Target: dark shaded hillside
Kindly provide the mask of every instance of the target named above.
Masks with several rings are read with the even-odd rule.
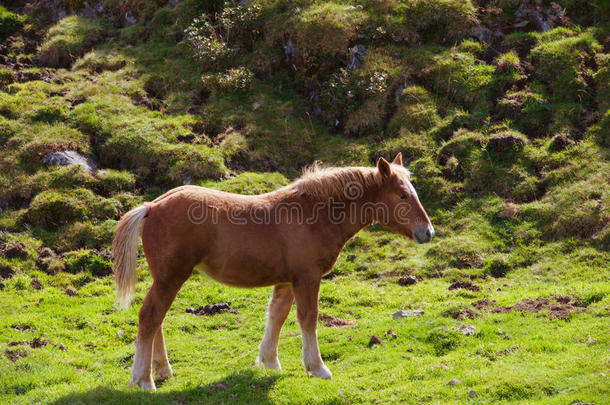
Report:
[[[118,218],[132,207],[180,184],[191,183],[246,193],[264,192],[284,184],[304,166],[317,159],[336,165],[371,165],[378,156],[390,157],[401,150],[415,176],[415,184],[438,229],[439,242],[424,249],[380,245],[366,232],[347,248],[359,254],[356,262],[342,257],[333,274],[360,270],[372,277],[403,272],[449,277],[498,275],[566,254],[575,262],[606,261],[610,238],[609,182],[610,100],[608,5],[603,1],[534,2],[511,0],[468,2],[444,0],[333,2],[276,0],[227,2],[185,0],[172,2],[102,1],[95,8],[84,2],[9,2],[0,12],[0,145],[1,242],[5,249],[24,242],[24,253],[16,258],[3,255],[0,264],[30,272],[109,273],[108,247]]]

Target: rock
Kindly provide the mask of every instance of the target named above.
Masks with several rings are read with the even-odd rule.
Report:
[[[457,331],[467,336],[469,336],[474,335],[475,331],[475,330],[474,326],[470,325],[460,325],[452,327],[449,329]]]
[[[295,45],[293,41],[289,39],[284,45],[283,48],[284,50],[285,60],[287,64],[293,64],[294,59],[298,56],[299,52]]]
[[[71,297],[76,296],[78,295],[77,291],[73,288],[69,287],[71,288],[66,289],[65,294]]]
[[[597,342],[597,340],[595,338],[591,337],[589,337],[586,341],[587,344],[593,344]]]
[[[0,265],[0,279],[7,279],[11,277],[15,274],[15,272],[10,266],[6,265]]]
[[[455,379],[450,380],[447,384],[448,385],[457,385],[459,382],[459,380]]]
[[[186,312],[201,316],[205,315],[208,316],[214,315],[220,313],[227,312],[237,314],[237,310],[230,308],[230,303],[218,303],[214,304],[208,304],[205,306],[200,306],[197,308],[190,307],[186,309]]]
[[[507,333],[503,335],[503,337],[505,340],[509,340],[511,336],[509,336],[511,335]]]
[[[21,259],[27,258],[28,255],[26,249],[25,244],[21,242],[14,242],[5,246],[5,248],[0,252],[0,256],[3,256],[7,258],[12,259],[16,258]]]
[[[370,347],[376,344],[380,344],[382,341],[382,339],[376,335],[372,335],[369,342],[369,347]]]
[[[43,288],[42,283],[36,278],[32,278],[31,283],[30,282],[31,287],[37,290],[39,290]]]
[[[491,30],[488,28],[484,26],[480,25],[474,27],[471,31],[470,35],[475,38],[484,43],[488,43],[491,37]]]
[[[393,319],[397,319],[405,317],[414,317],[423,316],[424,314],[424,310],[400,310],[393,314]]]
[[[75,151],[68,150],[66,151],[56,152],[50,153],[44,156],[42,161],[46,164],[51,165],[67,166],[68,165],[78,165],[90,173],[94,173],[96,170],[95,164],[85,157]]]
[[[521,135],[516,134],[512,132],[503,132],[495,135],[490,138],[487,145],[487,149],[492,151],[498,153],[508,150],[517,151],[522,149],[527,142],[526,138]]]
[[[125,22],[129,25],[132,25],[136,23],[137,21],[137,19],[131,10],[129,10],[124,14],[124,18]]]
[[[60,343],[58,347],[60,349],[58,350],[64,351],[66,350],[66,346],[64,344]]]
[[[574,145],[575,143],[569,136],[569,135],[565,133],[562,133],[555,135],[552,139],[550,146],[551,151],[561,151],[565,149],[570,146]]]
[[[356,70],[360,68],[364,62],[364,58],[367,52],[367,51],[364,45],[357,45],[349,49],[350,57],[350,61],[348,65],[348,69],[352,70]]]
[[[401,285],[411,285],[416,284],[418,280],[417,279],[415,276],[411,275],[401,277],[398,281],[398,284]]]
[[[393,339],[397,338],[397,334],[391,329],[388,329],[384,334],[384,336],[389,336],[393,338]]]
[[[472,390],[468,392],[468,396],[471,398],[474,398],[476,394],[477,393],[473,390]]]
[[[7,209],[9,205],[8,201],[1,199],[0,200],[0,212]]]

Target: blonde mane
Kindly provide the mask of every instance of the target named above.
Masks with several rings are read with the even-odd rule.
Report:
[[[323,200],[331,198],[343,198],[350,193],[358,193],[357,187],[360,186],[360,192],[372,186],[380,186],[382,181],[379,171],[374,167],[324,167],[318,161],[304,168],[302,175],[294,182],[289,187],[298,193],[303,194],[315,199]],[[409,174],[407,170],[401,167],[405,173]],[[393,168],[397,165],[392,165]]]

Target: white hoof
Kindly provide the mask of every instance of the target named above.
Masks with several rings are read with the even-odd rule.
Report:
[[[145,390],[152,391],[156,391],[156,387],[154,381],[150,380],[141,380],[137,382],[132,379],[129,385],[131,389],[132,388],[138,387]]]
[[[312,369],[308,370],[308,374],[315,377],[331,380],[332,378],[332,374],[331,372],[326,365],[322,364],[319,368],[315,369]]]
[[[281,365],[277,356],[271,359],[262,357],[260,354],[257,358],[256,363],[261,367],[268,369],[281,370]]]

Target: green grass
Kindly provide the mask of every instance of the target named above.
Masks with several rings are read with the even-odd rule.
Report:
[[[306,377],[300,358],[301,340],[293,309],[283,330],[280,343],[281,372],[259,370],[253,363],[264,328],[265,308],[271,289],[242,290],[224,287],[196,273],[181,290],[165,321],[166,340],[175,376],[160,385],[158,392],[152,394],[128,389],[138,308],[151,280],[145,268],[141,267],[135,306],[118,313],[113,306],[114,298],[110,278],[94,279],[78,288],[77,297],[66,296],[61,278],[29,271],[8,281],[0,297],[2,313],[0,344],[3,350],[20,350],[28,355],[12,363],[1,357],[0,390],[3,400],[13,403],[49,402],[54,403],[131,403],[146,402],[225,403],[257,402],[282,403],[427,402],[466,402],[470,390],[476,391],[474,402],[526,401],[533,403],[603,402],[607,394],[607,347],[610,341],[607,307],[610,303],[607,274],[589,278],[596,268],[576,263],[570,271],[576,277],[562,277],[559,269],[548,270],[554,274],[533,274],[530,268],[516,269],[508,278],[477,281],[482,291],[447,290],[448,281],[431,279],[406,288],[385,277],[366,281],[352,275],[341,276],[322,282],[320,313],[357,321],[352,328],[319,327],[321,353],[334,375],[331,382]],[[590,296],[594,293],[602,298],[568,320],[549,319],[544,311],[537,314],[524,313],[494,314],[481,311],[475,320],[458,321],[444,315],[448,307],[471,307],[471,302],[484,297],[508,306],[525,299],[558,295]],[[197,317],[185,312],[186,307],[228,301],[240,314],[222,314],[211,317]],[[443,331],[464,322],[477,328],[474,336],[452,335],[451,343],[439,351],[438,337],[449,334]],[[6,347],[9,342],[31,340],[36,336],[51,341],[47,346],[35,349],[24,346]],[[391,314],[400,309],[425,309],[424,317],[393,320]],[[38,292],[29,288],[29,278],[36,275],[45,287]],[[369,349],[368,342],[372,334],[380,336],[384,342]],[[403,239],[395,241],[409,250],[421,250]],[[396,340],[383,334],[390,328],[397,334]],[[17,324],[30,328],[23,332],[10,327]],[[452,378],[461,381],[456,386],[446,385]],[[223,389],[214,388],[219,382],[226,385]]]

